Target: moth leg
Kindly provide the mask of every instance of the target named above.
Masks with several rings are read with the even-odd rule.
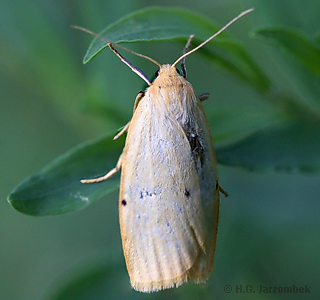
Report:
[[[145,93],[141,91],[140,91],[136,97],[134,104],[134,105],[133,111],[134,113],[141,99],[144,97]]]
[[[133,112],[135,111],[137,107],[139,102],[144,96],[144,92],[139,92],[135,100]],[[113,139],[113,140],[117,140],[124,132],[128,130],[129,126],[131,121],[129,121],[122,129]]]
[[[122,163],[123,154],[121,154],[116,165],[116,167],[111,170],[105,175],[97,178],[89,179],[85,179],[81,180],[81,183],[97,183],[106,180],[112,176],[120,170]]]
[[[225,197],[228,197],[229,195],[220,185],[218,181],[216,181],[216,187],[220,193],[221,191],[222,195],[223,193]]]
[[[127,130],[129,127],[131,121],[129,121],[121,130],[113,139],[113,140],[117,140],[126,130],[127,132]]]
[[[203,101],[209,98],[209,93],[204,93],[200,95],[199,96],[199,100],[202,101]]]

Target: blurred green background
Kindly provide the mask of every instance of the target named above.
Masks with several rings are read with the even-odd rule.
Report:
[[[315,299],[320,297],[319,279],[320,259],[319,201],[320,197],[320,173],[278,172],[271,170],[253,172],[219,165],[220,183],[230,196],[221,200],[221,211],[214,271],[206,286],[185,285],[180,288],[156,294],[146,295],[131,291],[122,253],[118,217],[118,191],[77,213],[52,217],[30,217],[14,211],[6,201],[7,195],[21,180],[37,172],[56,157],[78,144],[124,125],[130,118],[135,97],[145,84],[109,51],[104,51],[87,65],[82,65],[82,59],[92,37],[70,28],[72,23],[99,31],[126,14],[149,5],[180,6],[199,12],[223,24],[247,8],[255,7],[255,11],[232,27],[230,31],[239,38],[256,61],[281,89],[309,97],[304,81],[297,82],[291,60],[273,48],[248,37],[249,30],[261,25],[285,25],[301,29],[311,37],[318,32],[320,3],[316,1],[263,0],[241,1],[119,1],[58,1],[40,0],[22,1],[13,0],[1,3],[0,60],[0,138],[1,144],[0,217],[0,299],[53,299],[65,285],[86,274],[92,274],[84,282],[95,282],[91,270],[109,280],[96,282],[88,294],[84,292],[76,299],[152,299],[164,297],[178,299],[203,297],[208,299]],[[261,96],[244,84],[207,64],[201,57],[196,54],[187,59],[188,77],[197,93],[210,92],[211,98],[203,105],[208,113],[221,105],[244,105],[262,108],[266,105]],[[180,44],[171,42],[130,45],[128,47],[150,56],[163,63],[173,62],[181,53]],[[309,286],[311,294],[258,294],[260,286]],[[150,77],[155,71],[153,66],[137,57],[129,59]],[[255,289],[255,294],[240,293],[239,285]],[[229,294],[224,289],[227,285],[233,288]],[[64,294],[64,299],[73,299]]]

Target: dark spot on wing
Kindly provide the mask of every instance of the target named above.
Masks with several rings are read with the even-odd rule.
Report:
[[[201,168],[204,162],[204,149],[197,134],[196,135],[195,131],[190,131],[186,133],[186,135],[190,145],[193,157],[195,161],[197,168],[199,167],[199,163],[201,164]]]
[[[125,206],[127,205],[127,201],[123,199],[121,202],[122,205]]]
[[[190,196],[190,192],[189,189],[188,191],[186,187],[184,193],[187,198],[191,197]]]
[[[149,196],[150,197],[155,196],[157,195],[155,191],[151,192],[147,190],[144,188],[140,191],[140,199],[143,199]]]
[[[142,191],[140,191],[140,199],[143,199],[147,196],[149,196],[149,192],[144,190]]]
[[[170,223],[168,222],[170,221],[166,221],[167,231],[168,233],[172,234],[174,232],[172,227]]]

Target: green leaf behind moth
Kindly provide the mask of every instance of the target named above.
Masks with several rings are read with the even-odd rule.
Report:
[[[78,211],[119,187],[119,174],[115,175],[107,180],[100,183],[88,184],[83,184],[79,181],[84,178],[93,178],[104,174],[115,166],[123,146],[123,137],[117,141],[112,140],[113,135],[109,135],[102,138],[82,144],[59,157],[39,173],[27,179],[18,185],[9,196],[8,200],[12,207],[20,212],[34,216],[55,215]],[[320,157],[319,153],[320,145],[320,124],[291,121],[283,121],[275,125],[261,129],[242,139],[227,146],[217,147],[217,158],[219,163],[231,166],[239,166],[251,169],[282,169],[287,170],[297,168],[304,171],[312,171],[320,169]]]
[[[297,169],[308,172],[320,170],[320,123],[307,123],[303,121],[291,121],[285,121],[277,124],[260,130],[245,138],[231,145],[217,149],[217,158],[220,163],[231,166],[240,166],[251,170],[260,169],[290,170]]]
[[[116,141],[112,140],[114,134],[103,137],[93,141],[82,144],[62,155],[37,174],[28,178],[18,185],[8,197],[8,201],[12,207],[22,213],[37,216],[62,214],[76,211],[82,209],[103,196],[115,189],[119,186],[119,174],[117,174],[107,180],[100,183],[84,184],[80,182],[81,179],[92,178],[103,175],[113,168],[114,168],[123,148],[124,136]]]
[[[143,294],[139,294],[130,287],[128,275],[124,267],[124,262],[119,263],[115,262],[113,257],[113,262],[105,262],[101,261],[91,266],[88,265],[84,268],[77,268],[71,273],[67,274],[64,279],[63,284],[59,286],[57,285],[53,286],[54,290],[45,298],[52,300],[63,300],[67,299],[78,300],[85,300],[92,299],[96,300],[117,299],[144,299],[161,300],[165,299],[172,300],[172,299],[179,300],[191,300],[200,298],[204,300],[212,298],[207,296],[212,292],[202,287],[204,286],[193,284],[180,286],[179,290],[173,289],[169,289],[159,292],[161,293]]]
[[[98,34],[114,43],[131,42],[164,41],[183,37],[187,39],[191,34],[195,34],[195,38],[202,39],[206,39],[207,38],[221,28],[221,27],[205,17],[188,10],[177,8],[171,8],[151,7],[131,13],[105,28]],[[90,45],[84,59],[85,64],[101,51],[107,47],[107,43],[99,38],[95,37]],[[226,37],[227,33],[222,33],[222,35]]]
[[[131,13],[110,25],[98,34],[114,43],[131,42],[143,42],[171,40],[181,38],[185,38],[185,42],[191,34],[195,34],[194,41],[194,45],[203,41],[218,31],[222,26],[215,23],[210,19],[204,16],[188,10],[179,8],[169,8],[151,7]],[[215,45],[214,49],[206,50],[200,50],[209,60],[217,65],[222,69],[232,73],[262,92],[265,92],[270,86],[269,81],[237,39],[225,31],[209,43]],[[106,42],[98,38],[94,38],[88,49],[83,61],[85,64],[89,61],[107,46]]]
[[[296,29],[280,26],[275,27],[261,27],[256,29],[252,32],[252,36],[267,43],[274,44],[279,47],[282,51],[291,55],[297,59],[303,66],[319,78],[320,78],[320,48],[317,43],[313,41],[304,33]]]
[[[76,270],[73,274],[68,274],[63,283],[63,286],[59,287],[55,287],[55,292],[47,299],[54,300],[71,299],[75,300],[96,299],[119,299],[120,294],[122,299],[128,298],[133,291],[129,288],[125,288],[128,283],[128,279],[122,263],[114,264],[100,262],[100,265],[82,270],[80,269]]]

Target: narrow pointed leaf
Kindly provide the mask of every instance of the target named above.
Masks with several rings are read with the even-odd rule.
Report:
[[[252,32],[252,36],[265,42],[269,43],[274,44],[280,48],[284,52],[289,54],[293,56],[307,69],[319,78],[320,78],[320,48],[317,43],[312,40],[302,32],[296,29],[284,27],[264,27],[256,29]]]
[[[169,8],[151,7],[131,13],[105,28],[98,34],[115,43],[128,42],[137,42],[162,41],[182,38],[186,41],[191,34],[195,34],[194,44],[200,43],[218,31],[222,26],[215,23],[210,19],[204,16],[188,10],[179,8]],[[207,58],[224,70],[232,73],[264,93],[269,87],[269,82],[262,72],[252,59],[238,40],[226,31],[222,33],[211,42],[215,47],[206,53]],[[86,63],[90,60],[107,46],[106,42],[98,38],[94,38],[82,62]]]
[[[8,200],[12,207],[23,213],[36,216],[49,215],[54,215],[72,212],[82,209],[115,189],[119,186],[119,175],[115,175],[106,181],[94,184],[81,184],[80,180],[84,178],[93,178],[104,174],[115,166],[123,147],[123,137],[118,141],[112,141],[113,134],[81,145],[59,157],[39,173],[27,179],[18,185],[9,196]],[[320,167],[320,124],[294,121],[287,121],[259,130],[244,138],[227,146],[219,147],[217,151],[218,162],[230,166],[240,166],[251,170],[260,169],[282,169],[286,170],[297,169],[305,171],[317,171]]]
[[[320,169],[320,123],[309,123],[301,121],[287,121],[266,128],[258,131],[238,142],[228,146],[217,149],[217,154],[218,162],[228,165],[239,166],[253,170],[260,169],[292,170],[297,169],[303,171],[316,171]]]
[[[123,147],[123,137],[116,141],[112,140],[114,134],[86,143],[82,144],[62,155],[37,174],[28,178],[17,186],[8,197],[8,201],[12,207],[19,211],[19,212],[35,216],[54,215],[72,212],[82,209],[119,186],[119,173],[109,179],[100,183],[86,184],[79,183],[81,179],[97,177],[105,174],[115,166]]]

